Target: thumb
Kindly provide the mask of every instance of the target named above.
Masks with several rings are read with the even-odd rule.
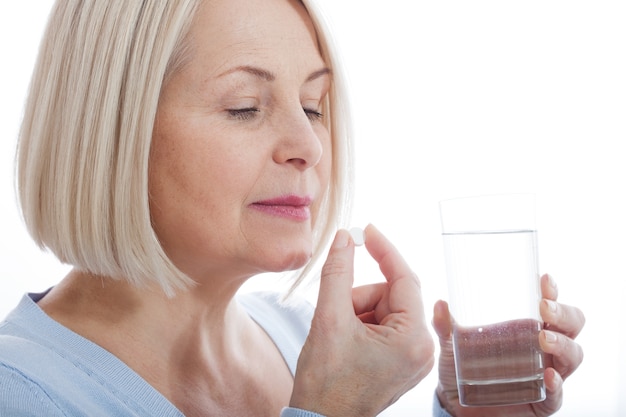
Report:
[[[344,230],[339,230],[336,234],[335,238],[329,252],[326,262],[322,268],[317,305],[317,311],[321,310],[327,313],[340,314],[334,317],[348,317],[343,314],[349,314],[354,315],[354,309],[352,303],[352,292],[354,269],[354,253],[355,247],[348,231]]]

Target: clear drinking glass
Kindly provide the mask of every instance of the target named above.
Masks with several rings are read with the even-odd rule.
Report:
[[[544,360],[537,338],[543,325],[539,312],[540,290],[537,250],[537,234],[535,222],[535,199],[533,194],[505,194],[462,198],[440,201],[440,208],[449,294],[449,303],[453,321],[453,343],[460,403],[465,406],[481,406],[515,404],[537,402],[545,399],[545,390],[543,378]]]

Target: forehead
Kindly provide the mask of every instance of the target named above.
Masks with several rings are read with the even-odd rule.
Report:
[[[260,63],[293,65],[299,63],[319,66],[323,61],[320,56],[315,29],[306,10],[299,0],[205,0],[200,6],[191,28],[189,40],[193,56],[205,64],[210,63],[216,73],[228,69],[229,66],[248,64],[251,58]]]

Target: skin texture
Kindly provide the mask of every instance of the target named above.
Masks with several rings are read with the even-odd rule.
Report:
[[[437,390],[438,398],[445,409],[455,417],[510,416],[514,417],[531,416],[539,417],[551,415],[560,408],[563,400],[563,381],[573,373],[583,360],[583,349],[574,341],[584,326],[585,320],[583,313],[575,307],[557,303],[558,291],[555,281],[548,274],[541,277],[542,298],[540,312],[545,324],[539,338],[540,346],[546,354],[546,369],[544,375],[546,387],[546,400],[538,403],[501,407],[463,407],[459,406],[451,335],[452,330],[451,317],[446,302],[440,301],[434,306],[433,325],[439,337],[441,352],[439,360],[439,384]]]

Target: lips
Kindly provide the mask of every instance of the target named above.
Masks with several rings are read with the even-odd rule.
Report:
[[[260,201],[252,203],[251,207],[264,213],[273,216],[295,221],[305,221],[310,219],[310,206],[313,199],[307,196],[288,195]]]

